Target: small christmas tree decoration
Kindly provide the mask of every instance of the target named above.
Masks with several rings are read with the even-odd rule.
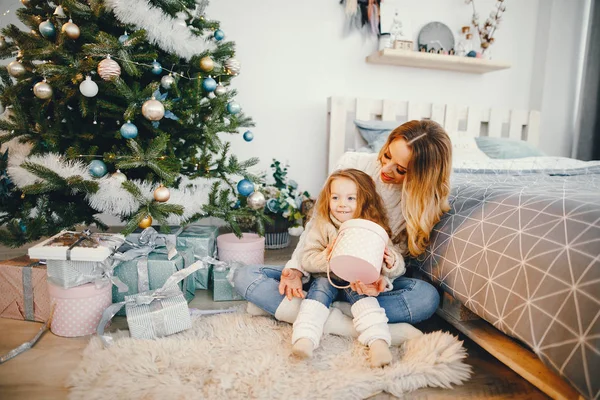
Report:
[[[124,44],[129,40],[129,36],[127,32],[126,31],[123,35],[119,36],[119,38],[118,39],[121,44],[126,45]]]
[[[142,113],[144,117],[151,121],[158,121],[164,117],[165,111],[164,105],[153,97],[152,99],[146,101],[142,106]]]
[[[225,35],[223,31],[219,29],[217,29],[216,31],[215,29],[214,36],[215,40],[220,41],[224,39]]]
[[[69,19],[69,21],[62,26],[61,31],[69,38],[74,40],[80,37],[80,30],[78,26]]]
[[[59,7],[58,5],[53,13],[53,15],[57,17],[58,18],[66,18],[66,15],[62,6],[60,4]]]
[[[30,5],[30,0],[21,0],[21,2],[25,7],[26,5],[26,7]]]
[[[17,78],[22,76],[25,74],[26,70],[22,63],[18,61],[13,61],[8,64],[7,69],[8,72],[12,77]]]
[[[153,196],[156,202],[165,202],[169,200],[170,196],[170,192],[168,188],[162,185],[161,185],[154,191]]]
[[[0,36],[0,50],[4,50],[8,45],[6,41],[5,42],[5,38],[4,36]]]
[[[235,102],[229,102],[226,107],[226,108],[228,112],[229,113],[233,115],[238,114],[241,110],[241,108],[239,104]]]
[[[44,100],[48,99],[52,96],[53,92],[52,87],[46,82],[46,78],[44,80],[35,84],[33,88],[34,95],[38,98]]]
[[[96,96],[99,90],[98,85],[92,80],[90,76],[86,76],[86,79],[80,84],[79,89],[82,94],[87,97],[92,97]]]
[[[54,37],[56,33],[56,29],[55,27],[50,20],[46,20],[46,21],[41,22],[38,27],[40,34],[44,37],[48,39],[54,38]]]
[[[171,73],[167,75],[164,75],[161,79],[161,86],[165,89],[170,89],[175,82],[175,80],[172,74]]]
[[[251,142],[253,140],[254,136],[253,132],[252,132],[248,130],[243,135],[243,139],[247,142]]]
[[[121,136],[125,139],[132,139],[138,136],[138,129],[136,125],[132,123],[129,120],[121,126],[120,130]]]
[[[209,77],[202,81],[202,88],[207,92],[212,92],[216,89],[217,85],[217,83],[213,78]]]
[[[258,210],[264,208],[266,201],[266,199],[263,193],[256,191],[255,191],[247,197],[247,205],[251,208],[255,210]]]
[[[214,93],[219,96],[223,95],[227,93],[227,88],[224,86],[220,84],[216,86],[216,88]]]
[[[250,180],[246,179],[243,179],[238,182],[237,187],[238,193],[243,196],[248,196],[252,193],[254,192],[254,185]]]
[[[213,70],[214,68],[214,60],[209,56],[205,56],[207,57],[203,57],[200,61],[200,68],[205,72],[209,72]]]
[[[106,58],[99,63],[97,69],[98,73],[102,79],[108,81],[120,76],[121,72],[121,69],[118,63],[110,58],[110,54]]]
[[[103,161],[99,160],[93,160],[89,165],[89,174],[96,178],[100,178],[107,174],[107,167],[105,163]]]
[[[118,170],[110,176],[112,178],[122,183],[123,182],[127,181],[127,176],[119,170]]]
[[[139,228],[145,229],[151,226],[152,224],[153,218],[149,215],[142,219],[138,225]]]
[[[152,64],[152,70],[151,68],[152,73],[156,75],[160,75],[162,72],[162,67],[160,63],[155,60],[154,60]]]
[[[233,58],[229,58],[225,63],[225,69],[232,75],[237,75],[239,74],[241,69],[241,65],[239,61],[237,59]]]

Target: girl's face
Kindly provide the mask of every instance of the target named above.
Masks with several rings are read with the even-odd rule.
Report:
[[[357,187],[354,181],[347,178],[335,178],[331,183],[330,189],[331,193],[329,201],[329,205],[330,211],[337,220],[344,222],[353,218],[356,212],[357,206]]]
[[[401,138],[390,143],[381,160],[382,166],[381,175],[381,179],[384,183],[395,184],[399,184],[404,181],[409,163],[412,156],[412,151],[407,144],[405,139]]]

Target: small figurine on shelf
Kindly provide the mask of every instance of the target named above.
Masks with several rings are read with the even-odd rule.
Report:
[[[425,45],[420,45],[419,48],[419,52],[427,52],[427,46]]]
[[[454,55],[456,54],[454,48],[451,48],[448,53],[450,55]]]
[[[437,53],[436,49],[433,47],[428,50],[429,53],[433,53],[433,54]]]

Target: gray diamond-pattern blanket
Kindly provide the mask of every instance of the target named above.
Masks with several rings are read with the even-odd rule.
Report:
[[[593,166],[588,168],[520,171],[484,170],[456,170],[452,176],[451,209],[434,228],[430,245],[423,257],[410,260],[409,264],[422,270],[431,280],[501,331],[524,342],[550,367],[563,376],[586,398],[600,398],[600,382],[597,378],[600,362],[600,167]]]
[[[104,349],[99,339],[94,337],[84,352],[81,364],[73,371],[68,381],[71,399],[146,399],[363,399],[383,390],[400,397],[405,393],[425,386],[449,388],[461,384],[471,376],[471,367],[463,361],[467,355],[461,341],[451,334],[440,331],[426,334],[406,342],[401,347],[391,347],[394,360],[388,367],[374,369],[369,367],[365,347],[349,338],[326,335],[311,360],[297,360],[291,356],[291,325],[263,316],[254,317],[242,312],[195,318],[192,329],[158,340],[129,339],[127,332],[117,332],[113,346]]]

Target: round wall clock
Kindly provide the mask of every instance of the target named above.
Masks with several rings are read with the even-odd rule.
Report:
[[[420,49],[425,46],[427,51],[433,50],[437,51],[442,50],[448,51],[454,48],[455,44],[454,35],[448,26],[440,22],[430,22],[423,27],[420,32],[418,38],[418,48]]]

